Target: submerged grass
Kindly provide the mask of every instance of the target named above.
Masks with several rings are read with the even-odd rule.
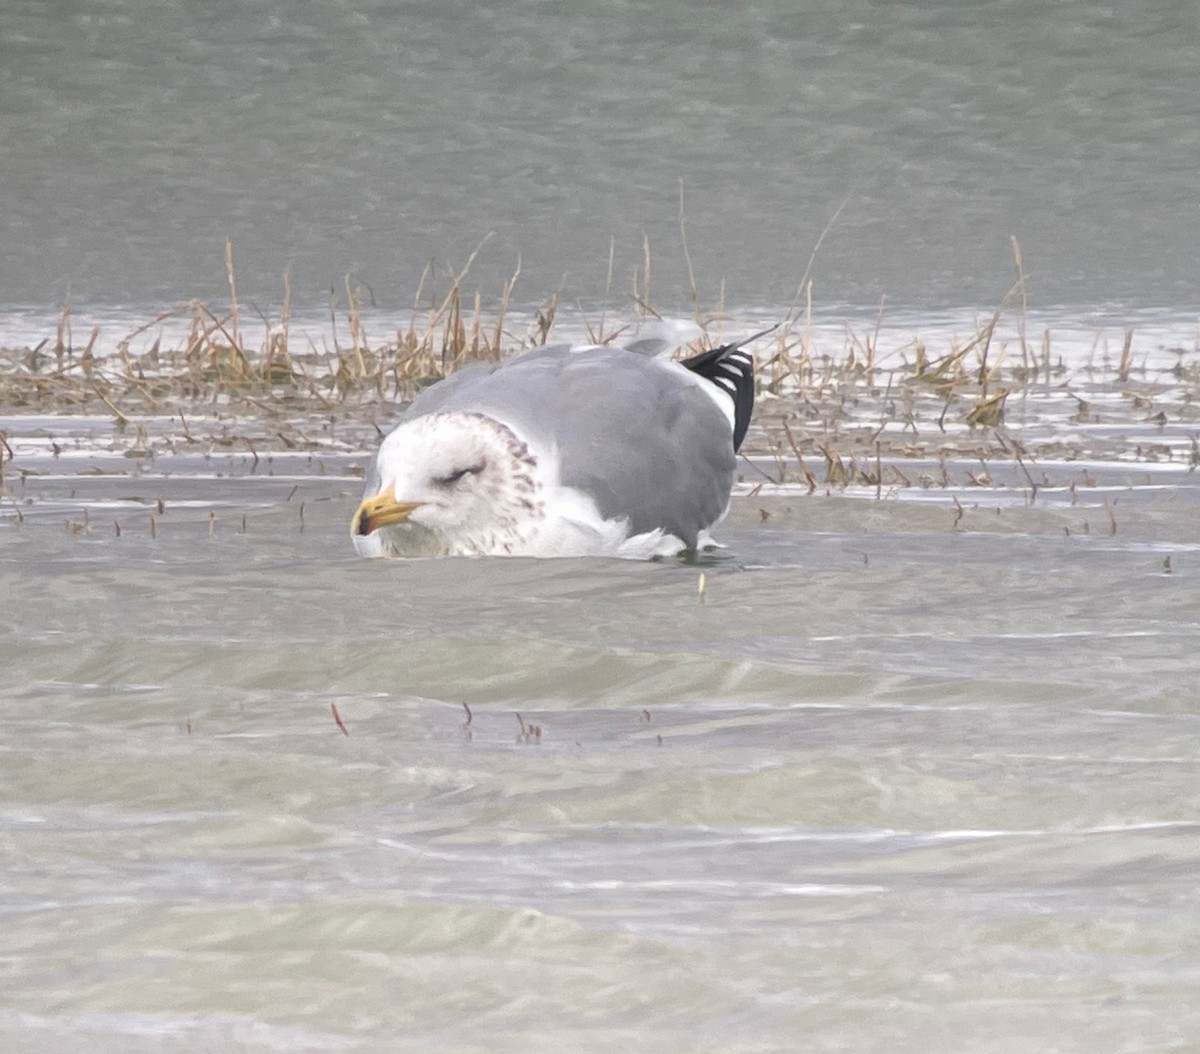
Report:
[[[1143,439],[1109,455],[1134,460],[1184,460],[1193,471],[1200,460],[1200,353],[1178,347],[1169,367],[1139,351],[1134,330],[1127,330],[1118,357],[1097,346],[1086,363],[1069,366],[1055,354],[1049,330],[1034,349],[1027,340],[1025,286],[1019,247],[1014,242],[1017,282],[990,316],[964,338],[934,349],[915,336],[884,346],[882,309],[869,332],[815,333],[811,281],[803,282],[795,306],[769,338],[756,344],[759,393],[755,425],[746,444],[747,476],[767,484],[833,489],[866,487],[882,498],[898,487],[993,486],[999,462],[1036,497],[1039,457],[1082,458],[1088,456],[1088,426],[1119,421],[1142,426]],[[93,327],[80,347],[73,338],[71,309],[64,307],[54,333],[32,347],[0,349],[0,415],[108,415],[125,438],[125,457],[153,458],[157,443],[243,446],[254,460],[271,449],[320,449],[329,433],[315,422],[369,421],[379,430],[421,389],[474,362],[493,362],[548,341],[560,326],[558,294],[519,314],[510,307],[520,267],[494,300],[465,290],[471,259],[439,294],[433,266],[426,267],[407,321],[386,334],[369,333],[360,290],[347,281],[323,333],[296,335],[287,281],[277,321],[250,326],[238,297],[231,246],[226,255],[230,303],[219,309],[197,300],[157,315],[102,350],[100,328]],[[651,263],[648,245],[640,275],[634,277],[628,323],[583,322],[587,338],[599,344],[619,340],[648,315]],[[682,354],[713,346],[767,320],[738,323],[718,308],[704,313],[692,291],[699,336]],[[0,430],[0,483],[14,453]],[[161,335],[168,326],[185,335],[166,347]],[[1011,333],[1001,340],[998,325],[1008,312]],[[1143,441],[1157,429],[1162,442]],[[179,423],[165,435],[163,420]]]

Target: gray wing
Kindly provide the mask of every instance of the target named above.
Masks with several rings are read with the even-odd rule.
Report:
[[[403,412],[398,420],[402,421],[437,412],[444,408],[462,410],[464,400],[472,399],[478,390],[486,390],[490,383],[489,379],[500,370],[505,372],[521,364],[542,359],[556,361],[571,352],[572,345],[564,343],[543,346],[515,358],[496,363],[476,363],[459,369],[449,376],[422,390]]]
[[[492,415],[538,444],[555,445],[559,451],[563,483],[589,494],[605,518],[628,518],[634,535],[660,528],[695,546],[699,532],[719,519],[727,507],[736,464],[730,422],[700,385],[707,383],[674,366],[614,347],[571,351],[564,347],[542,348],[498,366],[463,372],[421,394],[405,417],[440,411],[474,411]]]

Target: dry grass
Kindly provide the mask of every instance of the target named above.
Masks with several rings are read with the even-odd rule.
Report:
[[[1141,365],[1134,331],[1127,332],[1118,357],[1069,371],[1055,356],[1048,331],[1035,351],[1026,338],[1025,280],[1016,244],[1017,283],[992,315],[961,340],[933,350],[916,337],[882,346],[883,310],[868,333],[846,329],[840,341],[814,335],[811,281],[802,283],[795,306],[772,336],[757,343],[760,397],[747,451],[754,459],[748,475],[807,488],[871,487],[880,498],[893,487],[946,485],[948,460],[979,462],[970,485],[988,486],[996,459],[1018,468],[1035,492],[1037,457],[1061,449],[1062,437],[1097,417],[1092,403],[1099,389],[1120,391],[1129,421],[1197,425],[1200,367],[1182,348],[1173,371]],[[35,347],[0,350],[0,414],[110,415],[122,432],[132,431],[127,457],[152,456],[141,421],[178,418],[185,441],[232,444],[228,420],[254,420],[259,427],[244,443],[256,461],[260,449],[320,446],[295,421],[387,418],[416,392],[472,362],[493,362],[550,338],[558,323],[558,294],[516,319],[509,308],[520,267],[488,309],[480,293],[465,291],[469,264],[438,294],[432,267],[424,273],[407,324],[385,335],[368,333],[359,291],[348,283],[320,340],[295,336],[287,283],[278,320],[255,328],[238,302],[231,248],[227,256],[230,305],[218,310],[198,301],[161,313],[99,353],[100,329],[93,329],[80,347],[73,340],[71,311],[64,308],[55,332]],[[717,309],[704,313],[692,290],[701,336],[687,351],[714,345],[749,329]],[[649,314],[651,263],[648,245],[642,267],[634,277],[630,300],[635,321]],[[589,340],[608,343],[629,331],[602,313],[597,324],[584,323]],[[181,322],[186,336],[171,348],[150,335]],[[0,431],[0,478],[12,455]],[[1005,316],[1016,336],[998,340],[998,325]],[[1188,449],[1195,468],[1199,446],[1193,434]],[[1021,432],[1028,422],[1051,425]]]
[[[509,285],[495,314],[486,318],[477,293],[472,305],[465,305],[460,275],[448,292],[426,309],[415,306],[406,328],[379,340],[371,338],[363,319],[360,291],[347,285],[345,304],[336,307],[322,345],[297,346],[291,335],[290,291],[286,290],[280,318],[256,345],[247,335],[236,300],[220,313],[198,300],[160,314],[118,340],[114,354],[97,356],[98,326],[81,350],[70,341],[70,308],[64,308],[55,335],[32,348],[0,350],[0,409],[9,412],[91,413],[107,411],[119,419],[216,405],[268,414],[301,409],[326,413],[352,412],[368,401],[403,400],[469,362],[496,361],[522,345],[505,332]],[[165,349],[158,338],[141,350],[135,350],[151,331],[182,318],[188,326],[182,346]],[[552,299],[537,317],[543,341],[554,324],[555,303]]]

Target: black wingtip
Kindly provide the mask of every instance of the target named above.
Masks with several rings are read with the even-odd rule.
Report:
[[[730,396],[734,406],[733,444],[735,452],[739,449],[748,430],[752,415],[755,395],[754,360],[750,352],[741,350],[743,346],[774,331],[779,324],[747,338],[699,353],[681,361],[681,365],[718,386]]]

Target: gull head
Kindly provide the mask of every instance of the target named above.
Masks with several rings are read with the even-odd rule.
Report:
[[[507,426],[484,414],[455,412],[424,415],[402,423],[384,439],[375,462],[379,489],[365,496],[352,519],[351,532],[361,552],[392,556],[445,554],[464,555],[511,552],[525,544],[544,516],[537,461],[528,448]]]

